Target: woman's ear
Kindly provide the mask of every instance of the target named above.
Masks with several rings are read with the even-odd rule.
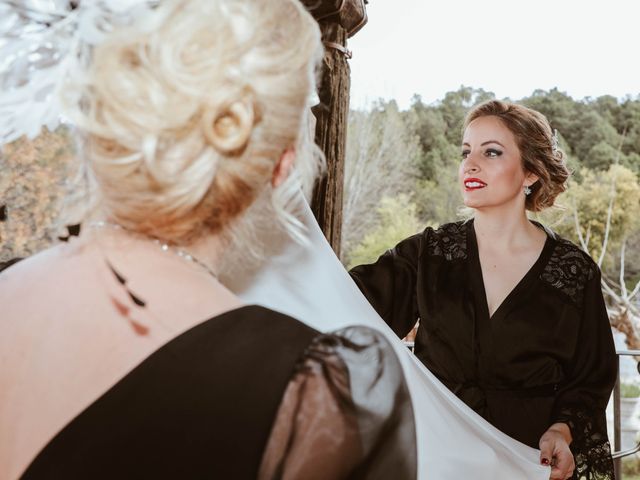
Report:
[[[524,185],[529,187],[539,181],[539,177],[533,173],[529,172],[526,172]]]
[[[274,188],[279,187],[288,177],[294,164],[296,156],[294,147],[290,147],[282,154],[275,167],[273,173],[271,183]]]

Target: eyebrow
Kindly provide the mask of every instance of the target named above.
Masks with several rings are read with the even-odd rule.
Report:
[[[505,148],[504,145],[499,142],[495,140],[491,140],[484,142],[480,145],[483,146],[484,146],[488,144],[493,143],[497,144]],[[465,142],[461,145],[466,146],[470,146],[470,144],[466,142]]]

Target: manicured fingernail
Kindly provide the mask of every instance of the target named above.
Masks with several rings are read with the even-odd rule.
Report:
[[[541,460],[541,464],[547,466],[549,465],[549,460],[546,458],[542,458]]]

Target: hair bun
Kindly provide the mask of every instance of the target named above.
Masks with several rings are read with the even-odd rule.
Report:
[[[74,61],[62,89],[66,114],[83,134],[82,159],[86,159],[89,201],[84,213],[94,208],[129,229],[182,245],[202,236],[223,232],[234,238],[232,221],[240,217],[255,200],[271,193],[277,220],[295,232],[299,230],[292,212],[297,200],[299,177],[312,179],[321,158],[307,132],[305,103],[315,86],[315,66],[320,64],[323,53],[319,26],[298,0],[162,0],[145,18],[126,25],[114,25],[99,45],[79,44],[88,54],[79,61]],[[283,187],[270,189],[273,170],[283,151],[295,145],[297,151],[296,172]]]
[[[214,108],[207,109],[201,117],[203,132],[208,142],[220,153],[226,155],[236,155],[241,154],[248,144],[254,125],[255,115],[252,102],[245,100],[241,100],[232,103],[222,109]]]

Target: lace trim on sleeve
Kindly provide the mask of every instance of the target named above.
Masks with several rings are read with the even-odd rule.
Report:
[[[606,425],[606,418],[604,412],[597,412],[567,408],[561,411],[556,421],[567,423],[574,438],[570,447],[574,455],[576,466],[572,480],[614,480],[615,478],[610,444],[607,436]]]

